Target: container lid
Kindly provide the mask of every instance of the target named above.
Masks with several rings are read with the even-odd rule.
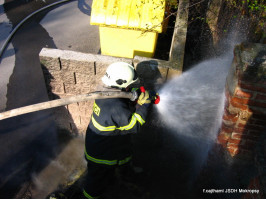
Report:
[[[93,0],[92,8],[91,13],[91,22],[90,20],[91,25],[95,25],[115,27],[120,28],[140,30],[144,30],[156,32],[161,33],[162,31],[162,23],[164,18],[165,6],[165,0]]]

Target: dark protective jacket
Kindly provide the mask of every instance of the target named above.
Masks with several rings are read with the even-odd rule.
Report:
[[[93,107],[93,113],[91,117],[91,120],[86,132],[85,147],[85,155],[86,159],[95,163],[109,165],[120,165],[128,162],[131,158],[131,148],[130,135],[138,132],[140,126],[144,124],[146,117],[148,108],[145,106],[141,106],[133,111],[130,108],[130,100],[120,98],[122,99],[101,99],[95,100]]]

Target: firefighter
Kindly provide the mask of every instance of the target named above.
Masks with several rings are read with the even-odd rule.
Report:
[[[114,177],[115,168],[130,164],[131,158],[131,143],[130,139],[131,135],[137,133],[140,127],[144,124],[151,102],[149,98],[149,92],[147,91],[141,93],[133,109],[130,108],[131,101],[128,99],[117,98],[119,99],[98,99],[94,101],[92,117],[86,132],[85,145],[85,157],[87,161],[87,175],[84,186],[83,193],[86,198],[99,198],[103,194],[109,183]],[[131,89],[131,86],[139,81],[133,66],[123,62],[112,63],[107,69],[106,73],[102,79],[103,84],[106,86],[123,90],[127,90]]]

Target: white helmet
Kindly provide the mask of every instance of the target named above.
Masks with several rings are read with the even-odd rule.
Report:
[[[108,66],[106,73],[103,77],[102,80],[105,85],[109,86],[113,86],[121,88],[125,88],[131,84],[137,82],[138,80],[138,79],[133,66],[127,63],[123,62],[117,62]]]

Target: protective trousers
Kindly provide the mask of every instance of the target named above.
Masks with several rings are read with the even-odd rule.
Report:
[[[114,179],[115,166],[110,166],[89,162],[88,160],[87,167],[88,168],[85,182],[84,187],[83,193],[86,198],[100,198],[102,194],[103,194],[107,187]]]
[[[130,168],[130,165],[131,161],[122,165],[115,165],[111,166],[100,164],[95,163],[88,161],[87,166],[87,172],[85,180],[85,182],[83,190],[83,195],[87,198],[92,199],[97,198],[101,198],[104,193],[109,185],[113,185],[116,179],[115,174],[116,167],[120,169],[119,170],[120,175],[125,176],[127,175]]]

